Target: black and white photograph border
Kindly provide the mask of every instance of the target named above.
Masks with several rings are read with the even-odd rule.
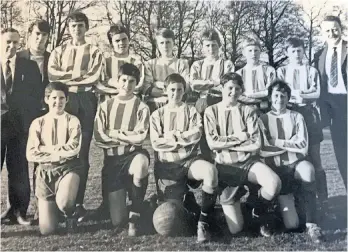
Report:
[[[170,28],[175,34],[173,56],[188,61],[190,68],[194,61],[203,59],[202,34],[205,30],[211,28],[217,31],[221,45],[219,49],[219,57],[232,61],[236,71],[246,65],[246,59],[243,53],[243,40],[248,37],[259,41],[261,49],[260,61],[276,69],[288,63],[285,45],[288,38],[295,36],[304,41],[304,62],[315,67],[316,55],[326,47],[325,38],[321,24],[325,17],[329,15],[338,17],[341,22],[343,40],[348,40],[348,2],[343,0],[302,0],[242,1],[212,0],[193,1],[187,0],[170,1],[76,0],[1,0],[1,30],[12,28],[17,30],[20,36],[17,52],[30,48],[30,43],[34,43],[28,30],[33,22],[39,19],[48,20],[49,32],[45,50],[50,52],[71,39],[68,27],[68,14],[78,10],[88,16],[89,28],[86,33],[86,42],[98,47],[104,59],[113,55],[113,49],[109,42],[107,33],[111,25],[120,24],[126,28],[129,44],[129,53],[139,56],[144,65],[161,54],[156,43],[156,32],[161,28]],[[90,166],[82,205],[86,211],[73,232],[67,232],[64,221],[59,221],[58,228],[53,235],[41,235],[36,215],[37,201],[33,191],[34,163],[29,161],[30,201],[25,215],[16,220],[3,218],[4,213],[11,208],[11,201],[16,193],[11,193],[18,184],[10,186],[9,180],[18,179],[16,174],[9,175],[7,164],[10,144],[5,152],[2,147],[1,202],[1,251],[54,251],[58,250],[77,251],[189,251],[193,250],[208,251],[347,251],[347,190],[341,175],[332,139],[332,132],[328,123],[323,129],[323,139],[320,144],[320,155],[323,168],[326,174],[328,197],[328,207],[325,213],[318,211],[318,223],[322,230],[322,239],[320,243],[314,243],[304,230],[284,231],[281,227],[270,237],[263,237],[255,232],[246,202],[247,194],[241,198],[242,210],[248,213],[244,217],[244,228],[240,233],[232,235],[229,231],[218,197],[213,214],[214,222],[211,241],[203,243],[197,243],[197,226],[187,228],[187,221],[182,226],[185,231],[177,235],[170,236],[158,234],[153,226],[154,200],[157,190],[154,174],[155,153],[148,133],[141,147],[149,152],[150,158],[148,183],[144,204],[149,210],[144,212],[140,225],[141,234],[135,237],[129,237],[127,226],[113,226],[108,212],[99,211],[102,203],[102,170],[104,159],[104,150],[97,145],[94,137],[90,143],[89,160]],[[5,117],[8,112],[7,103],[3,99],[3,85],[1,91],[1,142],[4,142]],[[202,185],[190,188],[199,205],[202,203]],[[344,82],[347,92],[348,50],[347,46],[345,61],[346,73]],[[1,62],[5,61],[3,51],[5,46],[3,38],[1,44]],[[127,198],[127,208],[131,207],[131,199]],[[4,84],[8,80],[1,76],[1,80]],[[23,72],[22,81],[26,78]],[[318,102],[316,108],[320,111]],[[22,155],[26,150],[22,148]]]

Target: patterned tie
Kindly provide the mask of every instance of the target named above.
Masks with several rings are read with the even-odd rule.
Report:
[[[336,87],[338,84],[338,75],[337,58],[337,51],[335,46],[334,48],[334,50],[331,61],[330,76],[330,84],[332,87]]]
[[[10,61],[9,59],[6,63],[5,81],[6,87],[6,93],[7,93],[11,92],[13,80],[12,79],[12,73],[10,65]]]
[[[299,69],[294,69],[293,84],[294,91],[295,90],[300,90],[299,73],[300,75]]]

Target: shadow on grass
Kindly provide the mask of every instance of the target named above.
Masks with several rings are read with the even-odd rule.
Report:
[[[13,237],[19,238],[27,236],[34,237],[40,237],[41,235],[38,230],[22,230],[20,231],[1,231],[1,238],[15,238]]]

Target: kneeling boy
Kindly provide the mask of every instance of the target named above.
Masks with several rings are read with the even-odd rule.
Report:
[[[183,77],[178,74],[171,74],[165,79],[164,88],[168,98],[168,103],[154,112],[151,116],[150,127],[150,134],[151,142],[157,156],[155,167],[155,177],[158,181],[159,196],[163,199],[173,199],[182,200],[186,191],[188,180],[197,181],[203,181],[202,204],[201,211],[198,223],[197,238],[197,242],[203,242],[210,239],[209,225],[211,215],[214,209],[216,198],[215,191],[218,185],[217,176],[217,171],[214,165],[204,160],[199,154],[199,141],[202,135],[203,128],[201,117],[195,108],[181,101],[185,91],[186,83]]]
[[[142,144],[146,137],[149,126],[149,107],[133,94],[135,88],[140,78],[140,72],[138,68],[132,64],[126,63],[119,68],[118,77],[118,94],[100,105],[95,119],[94,132],[94,137],[96,141],[96,145],[104,149],[104,166],[102,172],[102,179],[106,182],[111,220],[114,226],[121,226],[127,222],[126,188],[132,201],[132,205],[129,214],[129,223],[128,236],[137,236],[139,228],[139,220],[148,183],[149,153],[141,147]]]
[[[36,197],[38,198],[39,218],[39,225],[41,234],[46,235],[54,233],[57,229],[59,216],[57,208],[65,214],[67,228],[73,231],[77,221],[73,214],[75,210],[75,203],[80,179],[81,165],[78,156],[81,146],[81,127],[78,118],[64,111],[68,98],[68,88],[65,84],[58,82],[50,82],[45,89],[45,102],[49,108],[49,112],[43,116],[38,118],[33,121],[30,128],[26,154],[29,162],[35,162],[39,164],[36,170]]]

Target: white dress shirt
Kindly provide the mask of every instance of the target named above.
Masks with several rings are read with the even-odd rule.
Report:
[[[338,44],[334,46],[330,45],[328,47],[325,64],[325,68],[326,74],[328,78],[328,91],[329,93],[338,94],[347,94],[347,90],[344,84],[341,66],[342,66],[341,62],[342,52],[342,38]],[[338,80],[338,84],[335,88],[334,86],[330,85],[330,74],[331,68],[332,56],[334,51],[334,47],[336,47],[337,55],[337,60]]]

